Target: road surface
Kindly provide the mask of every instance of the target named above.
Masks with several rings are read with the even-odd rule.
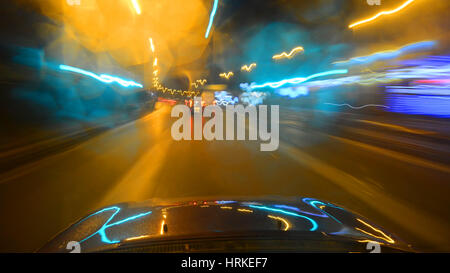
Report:
[[[158,105],[156,110],[140,119],[102,133],[75,145],[64,146],[61,150],[35,160],[25,160],[23,165],[0,173],[0,251],[34,251],[73,222],[98,208],[120,202],[145,200],[151,198],[166,198],[212,196],[251,196],[272,195],[312,197],[334,203],[361,214],[410,243],[418,249],[426,251],[450,251],[450,216],[448,212],[450,191],[449,144],[445,121],[428,122],[419,120],[404,122],[385,122],[380,118],[366,117],[355,112],[339,115],[286,108],[280,108],[280,148],[274,152],[259,152],[259,141],[173,141],[170,134],[170,127],[175,119],[170,118],[170,105]]]

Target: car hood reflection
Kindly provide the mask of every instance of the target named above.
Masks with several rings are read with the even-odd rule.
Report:
[[[368,220],[348,210],[330,203],[312,198],[302,198],[298,197],[286,198],[277,197],[245,198],[234,198],[206,199],[198,198],[187,200],[160,200],[154,199],[139,203],[124,203],[103,208],[86,216],[58,235],[44,246],[40,252],[69,252],[66,246],[73,241],[79,243],[82,252],[95,252],[121,249],[126,246],[160,244],[165,242],[197,239],[199,240],[225,238],[248,238],[253,237],[262,240],[266,238],[277,238],[297,240],[301,238],[328,241],[341,240],[361,244],[372,242],[395,249],[410,251],[409,246],[392,234],[385,231]]]

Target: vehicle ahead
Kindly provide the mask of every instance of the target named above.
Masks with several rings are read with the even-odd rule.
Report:
[[[168,99],[160,97],[158,97],[158,102],[162,103],[166,103],[172,106],[176,105],[177,104],[177,100],[172,99]]]
[[[153,253],[200,252],[371,252],[408,252],[413,250],[408,245],[395,236],[383,230],[362,217],[341,207],[312,198],[296,198],[266,197],[261,198],[240,198],[180,200],[151,200],[140,203],[124,203],[104,208],[86,216],[58,235],[38,251],[41,252],[70,252],[70,245],[79,244],[80,252],[149,252]]]

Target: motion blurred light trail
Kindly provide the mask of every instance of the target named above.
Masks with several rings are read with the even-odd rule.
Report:
[[[411,94],[389,94],[386,99],[386,103],[390,106],[389,111],[392,112],[413,115],[423,115],[434,116],[444,118],[450,118],[450,96],[421,95]]]
[[[199,88],[199,87],[204,85],[208,82],[207,81],[206,79],[200,79],[202,80],[197,80],[189,85],[196,87],[194,88]]]
[[[386,93],[405,94],[422,95],[429,96],[433,95],[442,96],[450,96],[450,86],[444,86],[428,85],[406,86],[401,85],[397,86],[386,86]]]
[[[141,14],[141,10],[138,2],[136,1],[138,0],[131,0],[132,3],[134,8],[135,8],[137,14],[139,15]]]
[[[442,55],[439,55],[435,56],[428,56],[424,58],[418,59],[407,60],[403,60],[398,62],[399,65],[412,66],[425,66],[423,65],[432,66],[441,66],[450,63],[450,56]]]
[[[220,92],[215,92],[215,97],[217,106],[218,105],[233,105],[239,102],[239,99],[236,97],[232,98],[234,97],[229,93],[226,91],[222,91]]]
[[[194,96],[198,96],[200,93],[200,91],[195,91],[185,90],[170,88],[167,87],[162,85],[159,80],[158,76],[157,76],[159,72],[158,65],[158,60],[156,55],[155,55],[153,63],[153,86],[157,91],[161,91],[163,93],[169,93],[173,95],[177,93],[182,96],[192,97]],[[153,52],[155,51],[155,47],[152,38],[150,38],[151,47]]]
[[[267,95],[267,93],[261,92],[245,92],[240,95],[240,100],[243,104],[252,105],[257,105],[262,104]]]
[[[92,216],[102,213],[105,211],[111,210],[115,210],[115,211],[108,219],[99,230],[98,230],[87,237],[81,240],[80,243],[82,243],[97,234],[101,235],[100,236],[102,241],[105,243],[111,244],[121,242],[117,240],[113,241],[109,240],[106,234],[106,230],[110,227],[120,225],[127,222],[137,219],[150,214],[153,212],[151,211],[150,211],[143,213],[138,214],[118,221],[113,223],[110,223],[119,212],[120,212],[121,208],[116,206],[106,208],[91,215],[90,215],[81,221],[80,223],[89,218]]]
[[[433,66],[425,65],[421,66],[406,68],[394,69],[388,71],[386,77],[390,78],[407,79],[424,79],[442,77],[447,77],[450,73],[450,65],[440,66]]]
[[[409,0],[407,1],[397,8],[393,10],[387,11],[383,11],[379,13],[372,17],[359,21],[349,25],[349,28],[353,28],[359,25],[367,23],[372,21],[380,17],[380,16],[393,14],[400,11],[416,0]]]
[[[249,205],[250,208],[265,210],[275,212],[287,215],[299,217],[306,219],[311,222],[312,226],[310,230],[311,231],[315,231],[318,227],[318,225],[316,221],[309,217],[295,213],[287,211],[280,209],[271,208],[266,206],[253,205]]]
[[[272,58],[276,60],[280,59],[285,58],[291,59],[292,58],[299,52],[304,52],[304,48],[300,46],[291,50],[289,54],[288,54],[285,52],[280,53],[282,54],[274,55]]]
[[[281,221],[285,224],[285,228],[282,230],[287,231],[290,227],[290,226],[289,222],[285,219],[284,218],[271,215],[266,215],[270,218],[276,220]]]
[[[210,18],[208,26],[205,34],[205,38],[208,38],[209,36],[210,31],[212,27],[214,19],[217,9],[219,0],[214,0],[214,5],[210,15]]]
[[[309,91],[307,87],[303,86],[299,86],[297,87],[290,87],[277,89],[276,92],[278,94],[281,96],[287,96],[290,98],[296,98],[301,96],[305,96],[309,94]]]
[[[149,38],[149,40],[152,52],[154,53],[155,51],[154,42],[153,44],[153,39],[151,38]]]
[[[309,89],[318,89],[330,87],[334,87],[344,85],[361,85],[368,86],[383,83],[389,83],[406,79],[414,79],[413,83],[417,83],[421,79],[442,79],[442,81],[436,81],[444,84],[442,85],[425,84],[404,86],[388,86],[387,92],[398,93],[405,93],[429,95],[449,95],[450,86],[445,85],[445,79],[450,72],[450,68],[448,61],[433,62],[427,61],[418,66],[401,68],[367,74],[355,75],[331,79],[319,80],[304,82],[295,87],[297,89],[292,94],[291,98],[300,96],[301,94],[299,87],[305,87]],[[242,90],[249,92],[256,88],[254,84],[242,83],[240,86]],[[287,89],[282,91],[286,93]],[[281,95],[278,89],[277,92]]]
[[[378,107],[389,108],[388,106],[376,104],[368,104],[360,106],[353,106],[349,104],[346,103],[342,104],[328,103],[324,103],[327,105],[340,106],[338,107],[346,106],[353,109],[362,109],[368,107]]]
[[[251,83],[250,89],[263,88],[267,87],[276,88],[280,87],[287,84],[298,84],[303,83],[311,79],[319,77],[332,75],[343,74],[347,74],[349,70],[345,69],[342,69],[338,70],[333,70],[319,73],[311,75],[307,77],[300,77],[289,79],[282,80],[277,82],[270,82],[259,85]]]
[[[220,77],[225,78],[228,80],[228,79],[234,75],[235,74],[231,71],[227,73],[223,73],[219,74]]]
[[[258,65],[255,63],[253,63],[249,65],[245,65],[241,67],[241,71],[245,71],[244,70],[248,72],[251,72],[253,68],[254,68]]]
[[[125,80],[118,77],[102,74],[99,77],[97,74],[78,68],[70,66],[64,65],[60,65],[59,68],[64,71],[68,71],[80,74],[91,77],[98,80],[99,81],[109,84],[110,83],[116,82],[124,87],[136,87],[143,88],[143,85],[140,84],[130,80]]]
[[[376,236],[358,228],[355,228],[365,233],[367,233],[375,237],[383,240],[390,243],[394,243],[395,241],[390,237],[380,230],[374,227],[362,220],[358,218],[357,220],[373,230],[378,233],[382,235],[383,237]]]
[[[201,80],[197,80],[195,81],[201,85],[203,85],[207,83],[207,79],[199,79]]]
[[[422,84],[420,83],[427,84],[443,84],[450,85],[450,79],[431,79],[429,80],[419,80],[413,82],[415,83],[417,83]]]
[[[396,58],[402,55],[418,51],[432,49],[438,43],[435,41],[420,41],[422,42],[413,43],[409,44],[397,49],[391,50],[387,50],[374,53],[370,55],[357,57],[352,58],[348,60],[342,61],[333,62],[333,64],[338,65],[342,65],[347,64],[345,65],[360,64],[366,64],[381,60],[390,59]]]
[[[386,78],[386,73],[376,73],[369,76],[364,75],[344,77],[335,79],[322,80],[318,81],[312,81],[304,84],[304,86],[312,88],[322,88],[333,87],[343,85],[350,85],[355,84],[367,86],[373,85],[381,83],[387,83],[399,80],[395,78]]]

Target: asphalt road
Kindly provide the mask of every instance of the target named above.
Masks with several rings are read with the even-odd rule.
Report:
[[[368,117],[355,113],[342,114],[314,112],[303,112],[297,109],[280,108],[280,148],[274,152],[260,152],[259,142],[241,141],[173,141],[170,134],[170,128],[174,119],[170,118],[170,105],[159,105],[155,111],[138,120],[99,134],[79,144],[66,146],[58,153],[54,152],[37,160],[25,160],[26,164],[0,174],[0,251],[34,251],[64,228],[93,210],[115,203],[160,198],[215,196],[251,196],[272,195],[312,197],[334,203],[361,214],[410,243],[417,249],[425,251],[450,251],[450,215],[449,211],[450,181],[448,124],[443,121],[403,120],[384,122],[382,117]]]

